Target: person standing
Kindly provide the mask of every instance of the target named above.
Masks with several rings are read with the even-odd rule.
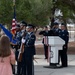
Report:
[[[20,35],[19,36],[20,40],[18,41],[21,41],[23,36],[26,34],[26,29],[27,23],[23,21],[21,21],[20,26]],[[22,75],[23,73],[23,63],[20,58],[20,61],[19,58],[19,54],[18,56],[18,60],[17,71],[17,75]],[[20,46],[19,53],[20,55],[21,49],[21,43]]]
[[[53,32],[54,30],[55,36],[59,36],[61,31],[61,29],[59,27],[59,23],[55,22],[53,27],[52,28]],[[61,51],[59,49],[58,54],[58,64],[55,66],[59,65],[60,61],[60,54],[59,54]]]
[[[65,42],[65,44],[63,46],[63,50],[61,50],[59,51],[59,55],[61,58],[61,65],[62,63],[61,67],[67,67],[68,65],[68,64],[67,60],[68,62],[67,57],[67,52],[69,39],[69,34],[67,30],[66,31],[66,27],[64,23],[62,23],[61,26],[61,31],[59,37],[63,39]]]
[[[34,75],[34,67],[33,63],[34,55],[36,54],[35,47],[35,43],[36,37],[34,33],[34,26],[32,24],[28,24],[28,26],[26,28],[27,33],[23,39],[22,38],[22,42],[24,46],[24,51],[22,51],[23,55],[22,59],[23,63],[23,71],[24,73],[22,74],[27,75]]]
[[[17,63],[17,75],[21,75],[22,69],[21,71],[21,66],[22,66],[21,62],[18,61],[19,50],[21,45],[21,38],[22,40],[21,32],[20,25],[21,24],[17,23],[16,28],[16,33],[14,38],[17,42],[17,44],[15,46],[15,56]]]
[[[42,42],[44,46],[44,51],[45,59],[49,58],[48,57],[48,45],[45,44],[44,37]],[[45,37],[49,35],[49,31],[47,26],[44,26],[44,30],[39,32],[39,35],[43,35]]]
[[[10,47],[10,41],[8,37],[3,35],[2,37],[1,35],[0,42],[0,75],[13,75],[12,71],[12,67],[11,64],[14,65],[15,63],[15,55],[13,51]]]
[[[25,21],[21,21],[20,25],[21,33],[22,38],[24,35],[25,33],[26,35],[26,29],[27,23]]]
[[[59,36],[61,29],[59,29],[59,24],[56,22],[55,22],[53,27],[52,28],[52,29],[55,34],[55,36]]]

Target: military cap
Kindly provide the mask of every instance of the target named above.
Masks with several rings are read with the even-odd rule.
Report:
[[[25,21],[21,21],[20,24],[20,25],[27,26],[27,23]]]
[[[60,25],[56,22],[55,21],[53,25]]]
[[[28,23],[27,28],[33,28],[34,30],[35,26],[31,24],[30,23],[29,25]]]
[[[65,26],[65,23],[62,23],[60,24]]]

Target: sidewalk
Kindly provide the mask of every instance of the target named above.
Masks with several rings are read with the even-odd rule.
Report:
[[[51,68],[45,68],[42,66],[48,66],[50,64],[44,59],[44,55],[36,55],[35,58],[36,56],[36,61],[34,61],[35,67],[34,66],[35,70],[34,68],[35,72],[35,75],[75,75],[75,55],[68,55],[68,67],[62,68],[53,69]]]

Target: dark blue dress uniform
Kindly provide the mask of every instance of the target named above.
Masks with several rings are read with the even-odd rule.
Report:
[[[60,35],[59,34],[60,38],[62,38],[65,42],[65,44],[63,46],[63,51],[62,49],[59,53],[60,58],[61,56],[61,61],[62,67],[67,67],[68,66],[67,59],[67,51],[69,38],[69,34],[67,30],[61,30]]]
[[[20,48],[21,42],[21,37],[22,39],[21,35],[21,31],[17,31],[19,32],[16,32],[15,38],[17,42],[17,45],[15,46],[16,50],[17,52],[19,48]],[[16,60],[18,60],[18,57],[17,59],[18,56],[16,56]]]
[[[45,59],[49,58],[48,57],[48,46],[44,44],[44,37],[42,42],[44,45],[44,49]],[[41,31],[40,30],[39,35],[48,36],[49,31]]]
[[[18,52],[19,48],[20,50],[22,36],[21,37],[20,25],[17,25],[16,28],[18,28],[18,29],[15,36],[16,42],[17,40],[17,45],[15,47],[16,50],[15,53],[17,64],[17,74],[20,75],[21,75],[21,66],[22,66],[21,62],[18,61],[19,50]]]
[[[61,29],[57,28],[53,28],[55,29],[52,29],[55,35],[55,36],[59,36],[59,35],[61,31]]]
[[[59,23],[55,22],[53,24],[53,28],[52,29],[55,35],[55,36],[59,36],[59,34],[61,30],[60,28],[59,30]]]
[[[22,75],[23,73],[23,62],[21,60],[20,62],[18,58],[17,69],[17,73],[18,75]],[[21,41],[23,36],[27,35],[26,34],[26,30],[24,29],[25,30],[21,30],[19,34],[19,38],[20,42],[19,43],[21,48],[21,44],[22,42]],[[21,24],[21,25],[26,26],[27,26],[26,22],[22,21]]]
[[[27,33],[25,37],[24,49],[23,58],[23,66],[24,64],[23,69],[24,75],[33,75],[33,71],[34,73],[33,68],[33,57],[36,53],[35,48],[35,44],[34,46],[36,38],[36,37],[33,32],[29,32],[31,33]]]

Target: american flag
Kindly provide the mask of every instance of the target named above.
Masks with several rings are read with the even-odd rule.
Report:
[[[14,13],[13,11],[14,15],[13,13],[12,25],[12,29],[11,30],[12,34],[15,34],[16,30],[16,16],[15,5],[15,0],[13,0],[13,7]]]
[[[11,28],[12,34],[15,34],[16,28],[16,20],[14,19],[12,19],[12,30]]]

